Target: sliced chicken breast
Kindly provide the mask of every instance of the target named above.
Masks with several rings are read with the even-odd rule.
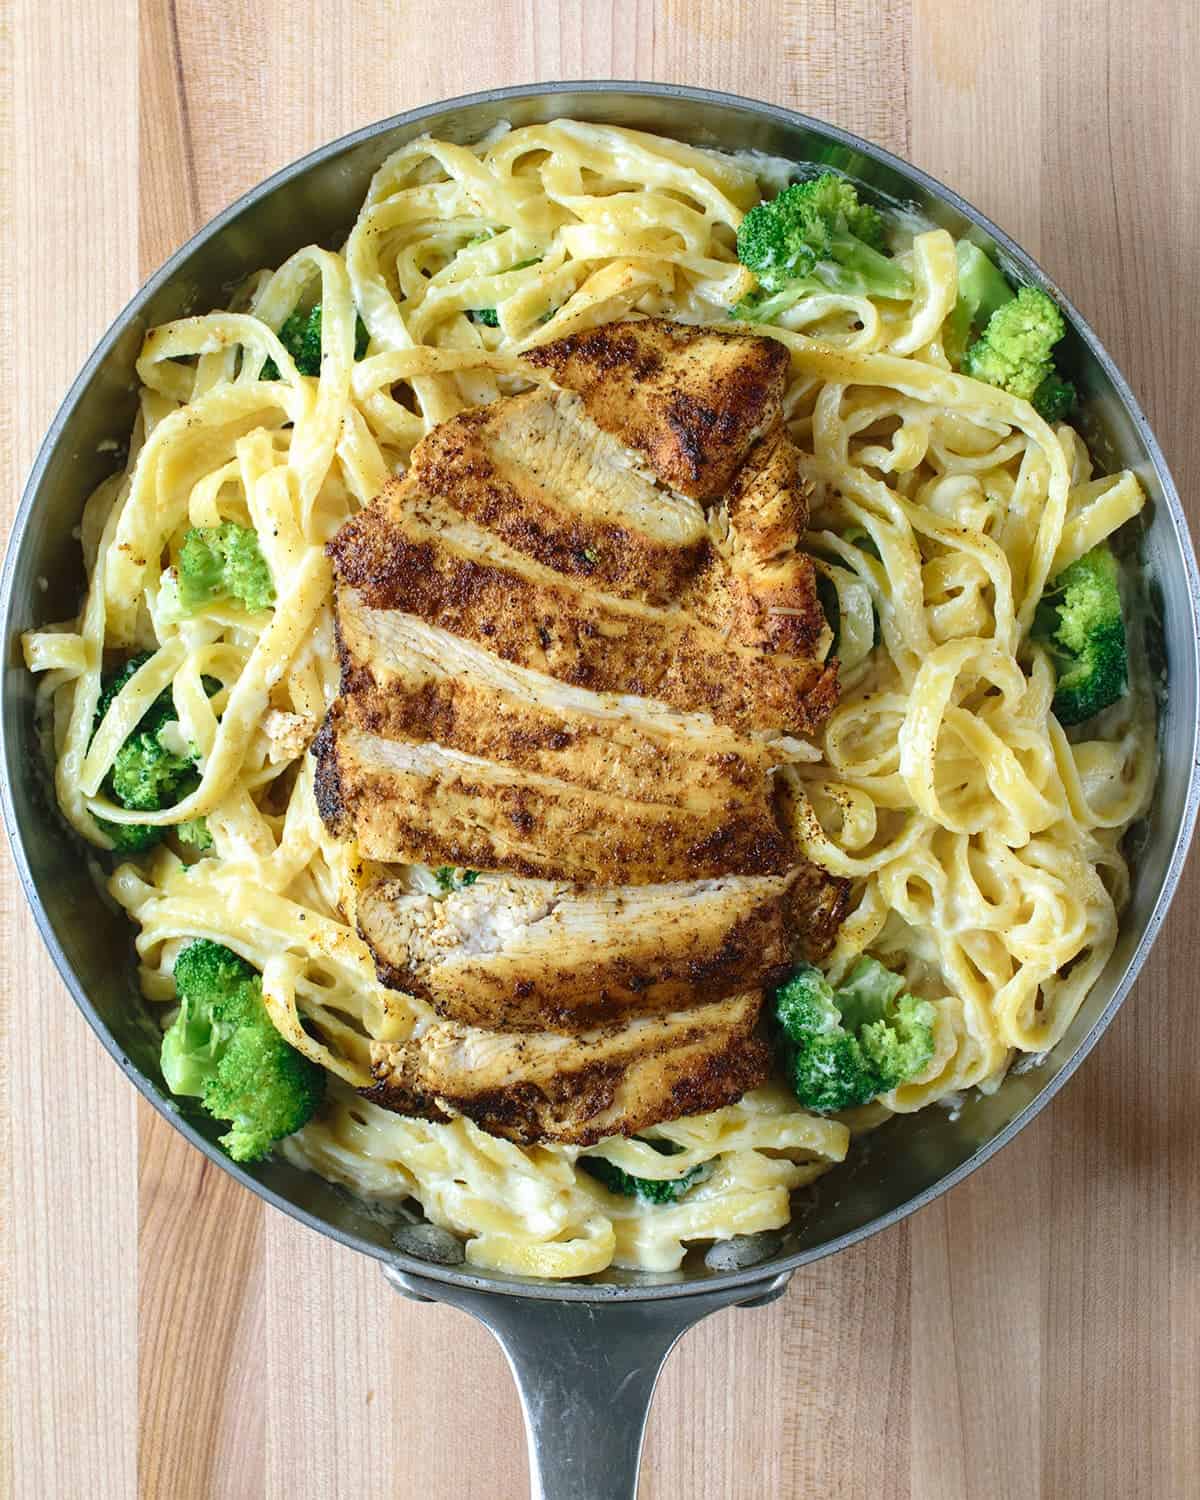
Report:
[[[798,550],[808,500],[781,420],[788,351],[748,330],[690,328],[649,320],[607,326],[543,346],[529,356],[557,383],[452,418],[418,444],[409,469],[331,541],[342,689],[315,743],[317,805],[328,828],[356,845],[348,902],[385,983],[427,998],[441,1017],[404,1043],[374,1046],[375,1098],[395,1109],[435,1117],[458,1112],[513,1140],[585,1143],[733,1101],[767,1076],[769,1051],[755,1029],[763,989],[793,958],[824,953],[844,915],[848,887],[803,862],[778,800],[776,771],[805,752],[792,737],[815,732],[836,703],[837,679],[811,561]],[[444,896],[421,895],[397,866],[456,866],[486,873],[472,885]]]
[[[471,1025],[495,1028],[576,1031],[627,1015],[683,1007],[698,997],[713,1000],[779,979],[804,940],[794,918],[810,898],[795,892],[797,877],[735,877],[711,881],[584,890],[564,883],[482,875],[474,884],[443,896],[412,891],[406,879],[384,876],[368,883],[357,899],[358,930],[373,951],[382,982],[429,1000],[442,1016]]]
[[[768,729],[797,735],[812,731],[836,702],[836,669],[811,658],[787,656],[746,645],[678,606],[662,608],[612,595],[535,562],[408,485],[408,479],[344,525],[329,545],[340,590],[352,588],[371,609],[398,609],[480,645],[505,660],[590,690],[652,697],[683,711],[706,713],[739,730]]]
[[[808,496],[798,468],[799,452],[780,428],[757,442],[720,508],[719,521],[725,532],[724,545],[697,574],[680,602],[706,624],[751,647],[804,660],[825,661],[833,641],[817,591],[813,560],[796,548],[796,537],[807,527]]]
[[[461,1113],[490,1132],[522,1144],[557,1142],[586,1146],[612,1135],[630,1135],[655,1123],[722,1107],[765,1081],[770,1069],[770,1048],[754,1033],[762,996],[758,990],[684,1011],[640,1017],[624,1025],[572,1034],[484,1030],[440,1020],[404,1043],[374,1043],[371,1049],[372,1070],[378,1082],[367,1096],[400,1113],[437,1118]]]
[[[700,328],[657,319],[604,325],[536,348],[525,355],[531,364],[550,370],[558,384],[581,394],[586,410],[599,426],[645,457],[660,480],[682,494],[709,501],[724,494],[757,438],[780,423],[789,355],[777,340],[745,330]]]
[[[387,738],[426,741],[641,802],[702,808],[742,806],[758,809],[765,825],[775,823],[769,805],[770,771],[789,756],[780,742],[744,737],[702,714],[683,714],[649,700],[624,694],[597,694],[503,661],[477,645],[399,611],[368,609],[358,591],[345,589],[339,600],[338,618],[343,674],[342,704],[351,724]]]
[[[535,561],[611,593],[663,603],[676,596],[701,562],[708,534],[704,510],[694,501],[658,488],[640,469],[636,457],[586,415],[579,397],[540,389],[462,413],[434,429],[415,451],[408,487],[417,485]]]
[[[353,833],[364,857],[381,862],[459,866],[571,880],[586,884],[639,884],[740,873],[783,873],[795,859],[789,842],[764,810],[738,801],[687,806],[684,802],[635,801],[619,793],[582,787],[570,781],[428,743],[390,739],[349,724],[340,702],[329,714],[315,745],[317,805],[326,824],[337,833]]]

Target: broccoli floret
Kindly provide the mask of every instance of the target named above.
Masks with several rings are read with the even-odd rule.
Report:
[[[118,824],[99,817],[94,817],[95,824],[111,841],[113,855],[124,856],[142,853],[157,845],[161,840],[164,829],[155,826],[135,824]]]
[[[943,332],[943,343],[947,355],[955,365],[960,364],[972,335],[984,327],[994,312],[1013,298],[1014,292],[995,263],[975,243],[961,239],[956,246],[958,277],[958,294],[955,307],[946,322]]]
[[[179,599],[185,610],[193,611],[216,599],[231,598],[251,611],[262,610],[273,603],[275,596],[270,570],[261,552],[255,531],[233,522],[225,522],[215,527],[192,528],[186,535],[178,560]]]
[[[700,1180],[707,1175],[707,1165],[700,1162],[675,1179],[650,1179],[631,1175],[606,1159],[583,1157],[578,1164],[614,1194],[640,1198],[650,1203],[665,1204],[677,1202]],[[672,1142],[646,1140],[642,1143],[650,1146],[661,1154],[669,1156],[677,1154],[682,1148]]]
[[[256,1161],[265,1155],[276,1141],[298,1130],[312,1115],[324,1094],[325,1072],[289,1045],[274,1026],[263,1003],[261,975],[225,946],[201,938],[181,951],[173,969],[180,1002],[179,1014],[163,1037],[161,1063],[165,1081],[173,1094],[201,1098],[208,1113],[233,1125],[220,1141],[236,1162]]]
[[[183,822],[176,826],[175,831],[180,842],[195,849],[200,852],[204,852],[212,848],[213,838],[205,817],[201,817]]]
[[[293,312],[279,330],[280,341],[291,355],[300,375],[317,376],[321,372],[321,333],[322,319],[321,304],[316,304],[309,313]],[[361,318],[356,316],[354,358],[359,361],[365,356],[369,341],[369,333]],[[280,373],[274,361],[268,358],[259,377],[264,380],[279,380]]]
[[[1031,636],[1047,648],[1055,667],[1057,683],[1052,709],[1063,726],[1082,723],[1119,699],[1126,689],[1128,670],[1125,627],[1122,614],[1117,561],[1109,546],[1101,544],[1071,564],[1054,579],[1037,607]]]
[[[775,991],[774,1012],[782,1032],[784,1054],[790,1085],[806,1108],[822,1111],[843,1109],[868,1102],[879,1092],[874,1075],[855,1037],[843,1030],[833,988],[816,967],[803,966]]]
[[[738,260],[755,274],[760,290],[734,308],[733,316],[749,321],[767,321],[800,299],[815,292],[833,292],[901,299],[912,296],[913,286],[910,275],[887,254],[883,218],[877,209],[860,201],[853,184],[828,172],[810,181],[793,184],[774,199],[755,206],[747,213],[737,233]]]
[[[136,732],[127,739],[115,756],[109,778],[112,794],[121,805],[134,810],[153,811],[177,801],[184,786],[194,780],[194,762],[191,756],[181,756],[164,745],[154,730]]]
[[[835,992],[843,1026],[857,1035],[860,1046],[882,1086],[880,1093],[894,1088],[923,1069],[933,1055],[933,1006],[904,992],[904,980],[872,958],[860,958]]]
[[[1077,403],[1078,393],[1073,383],[1061,377],[1056,371],[1052,370],[1039,384],[1032,398],[1032,404],[1042,419],[1051,424],[1065,420]]]
[[[199,784],[193,756],[182,756],[161,738],[164,727],[176,719],[172,694],[167,689],[156,698],[117,753],[104,784],[108,794],[122,805],[135,810],[153,811],[180,800]],[[158,844],[166,830],[152,825],[119,824],[98,817],[93,820],[113,844],[113,853],[119,856],[141,853]],[[104,678],[93,725],[93,734],[123,687],[150,658],[148,652],[132,656],[122,667]],[[212,840],[203,817],[178,825],[176,831],[181,840],[203,850],[211,846]],[[201,682],[210,698],[222,688],[219,680],[206,675]]]
[[[862,1105],[917,1075],[933,1057],[934,1007],[904,992],[904,981],[875,960],[863,957],[853,966],[844,984],[835,989],[817,968],[804,964],[774,992],[774,1010],[789,1080],[800,1102],[808,1109],[825,1113]]]
[[[197,782],[194,760],[175,751],[161,740],[162,729],[176,717],[171,692],[165,691],[156,698],[117,753],[104,784],[106,792],[121,805],[135,810],[153,811],[173,803],[194,789]],[[164,829],[148,825],[119,824],[97,817],[96,824],[113,844],[113,853],[123,856],[143,852],[160,842]],[[94,722],[93,733],[124,686],[149,658],[148,654],[137,654],[104,680]]]
[[[478,880],[479,872],[472,870],[461,870],[454,867],[440,867],[434,870],[434,876],[441,890],[447,892],[462,889],[472,885]]]
[[[1037,410],[1063,416],[1076,401],[1074,388],[1055,374],[1052,350],[1066,330],[1061,312],[1047,294],[1034,287],[1025,287],[990,315],[983,336],[968,348],[962,365],[965,373],[1023,399],[1042,403]]]

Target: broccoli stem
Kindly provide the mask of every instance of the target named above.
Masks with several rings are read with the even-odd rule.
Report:
[[[958,293],[956,305],[946,323],[943,333],[943,343],[947,356],[956,366],[960,364],[973,333],[985,326],[993,313],[1016,295],[999,269],[985,252],[969,240],[959,240],[955,246],[958,271]]]

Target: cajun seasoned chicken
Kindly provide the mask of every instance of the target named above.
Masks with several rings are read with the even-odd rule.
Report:
[[[484,876],[471,885],[442,896],[412,891],[401,878],[367,881],[356,907],[360,932],[371,947],[385,982],[430,1001],[444,1017],[476,1026],[571,1030],[691,1003],[699,992],[714,1000],[781,977],[791,962],[797,932],[807,957],[822,957],[841,922],[843,889],[808,865],[780,877],[739,877],[664,885],[582,888],[563,882]]]
[[[536,562],[605,592],[668,605],[696,570],[708,538],[705,510],[694,500],[658,489],[634,454],[590,419],[579,396],[538,389],[465,412],[428,433],[413,461],[424,493]]]
[[[590,883],[642,883],[742,873],[783,873],[795,860],[772,810],[770,770],[786,753],[715,724],[707,716],[678,714],[630,695],[596,694],[508,664],[476,645],[395,609],[368,609],[356,589],[339,594],[339,624],[346,688],[326,722],[319,747],[318,793],[327,822],[356,836],[361,852],[371,860],[494,869]]]
[[[454,1109],[516,1139],[589,1140],[733,1099],[765,1065],[753,1032],[762,989],[798,955],[825,952],[843,915],[846,887],[800,859],[779,804],[773,772],[807,753],[796,737],[814,732],[837,701],[836,669],[810,559],[796,546],[808,513],[795,450],[781,425],[786,349],[753,332],[686,328],[653,319],[607,326],[541,347],[528,358],[556,383],[461,413],[432,431],[415,449],[410,467],[331,541],[342,687],[315,743],[317,804],[331,832],[354,843],[359,874],[350,901],[384,983],[426,999],[442,1017],[409,1042],[377,1050],[378,1098],[405,1110]],[[442,896],[413,889],[404,869],[416,865],[489,872],[471,886]]]
[[[585,1146],[616,1134],[630,1135],[660,1121],[723,1107],[766,1080],[770,1066],[770,1048],[755,1032],[762,991],[754,991],[680,1011],[639,1017],[624,1024],[567,1035],[556,1032],[502,1032],[438,1020],[409,1042],[372,1044],[372,1070],[379,1081],[368,1097],[399,1112],[438,1117],[456,1113],[469,1117],[492,1133],[526,1145],[546,1140]]]
[[[646,458],[656,475],[676,492],[706,501],[723,497],[756,438],[780,425],[788,355],[781,343],[742,331],[701,329],[657,319],[606,325],[538,347],[527,355],[529,362],[551,372],[560,386],[579,392],[594,423]]]

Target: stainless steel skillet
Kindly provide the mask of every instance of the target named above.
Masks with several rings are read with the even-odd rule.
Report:
[[[680,1334],[717,1308],[759,1305],[781,1294],[796,1269],[895,1222],[963,1178],[1015,1134],[1049,1100],[1095,1043],[1134,982],[1175,891],[1197,810],[1198,610],[1200,583],[1182,509],[1160,451],[1128,387],[1086,323],[1016,245],[962,200],[921,172],[846,132],[773,106],[680,86],[570,83],[513,88],[423,107],[336,141],[280,172],[207,225],[145,285],[105,335],[66,397],[36,459],[10,541],[0,590],[7,656],[0,698],[3,816],[34,917],[68,988],[108,1050],[141,1092],[197,1147],[258,1195],[324,1234],[379,1259],[391,1284],[407,1296],[450,1303],[480,1318],[502,1343],[519,1385],[527,1423],[534,1494],[556,1500],[610,1500],[633,1496],[646,1413],[661,1364]],[[134,415],[134,360],[146,330],[162,321],[222,303],[232,283],[313,240],[335,245],[345,236],[373,171],[390,151],[423,132],[469,142],[503,119],[517,125],[559,116],[628,125],[700,144],[831,164],[959,234],[970,232],[1012,272],[1054,291],[1070,318],[1067,359],[1086,399],[1091,441],[1109,467],[1134,467],[1152,498],[1144,558],[1161,600],[1168,692],[1160,729],[1162,768],[1117,949],[1066,1037],[1041,1068],[1009,1077],[995,1096],[967,1101],[957,1118],[937,1109],[897,1119],[861,1146],[847,1167],[821,1180],[775,1245],[758,1247],[759,1261],[736,1270],[713,1270],[698,1253],[669,1277],[613,1272],[583,1284],[527,1282],[445,1265],[397,1249],[391,1226],[339,1190],[280,1161],[249,1171],[232,1165],[213,1143],[220,1127],[180,1112],[164,1091],[157,1061],[157,1032],[138,1000],[128,926],[99,900],[78,849],[48,814],[32,726],[32,681],[22,668],[17,636],[29,626],[74,613],[83,583],[79,549],[73,535],[85,496],[115,465],[111,442],[124,442]]]

